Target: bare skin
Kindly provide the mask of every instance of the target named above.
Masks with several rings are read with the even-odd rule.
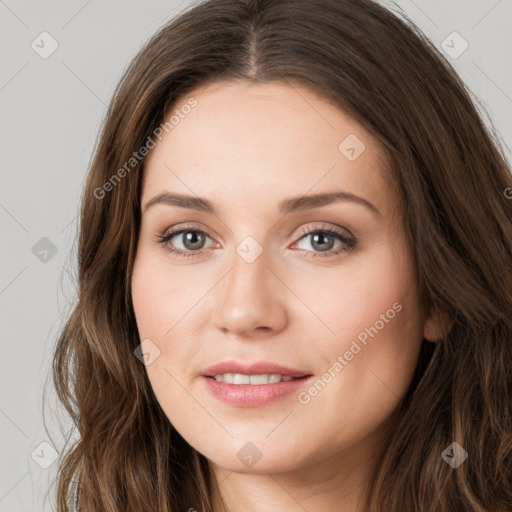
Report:
[[[395,409],[411,382],[423,335],[434,341],[439,334],[439,320],[420,309],[411,256],[395,194],[386,178],[386,160],[377,142],[349,116],[307,89],[284,82],[258,85],[241,82],[223,82],[196,89],[191,95],[199,102],[151,151],[145,163],[142,197],[142,222],[132,280],[132,294],[140,339],[149,338],[161,353],[146,369],[156,396],[170,421],[189,444],[207,457],[213,470],[215,511],[221,512],[220,496],[230,512],[315,511],[364,512],[364,481],[378,462]],[[240,408],[221,402],[206,389],[201,372],[207,367],[226,359],[241,362],[268,361],[301,370],[315,377],[298,392],[261,406]],[[308,209],[280,213],[277,205],[286,198],[344,190],[371,203],[377,211],[357,201],[343,200]],[[165,190],[207,199],[213,203],[216,214],[160,202],[145,209],[147,202]],[[164,245],[155,240],[172,228],[185,228],[204,235],[203,246],[191,245],[184,233],[176,235]],[[337,146],[352,133],[366,148],[352,161]],[[248,442],[255,446],[261,457],[251,466],[236,455]],[[240,244],[252,253],[261,252],[250,264],[236,251]],[[325,233],[316,241],[309,231],[334,228],[344,239]],[[321,392],[308,391],[317,379],[325,379]],[[169,247],[196,255],[186,257],[168,252]],[[371,327],[366,344],[359,341]],[[331,380],[324,376],[330,367]],[[352,250],[346,240],[356,243]]]

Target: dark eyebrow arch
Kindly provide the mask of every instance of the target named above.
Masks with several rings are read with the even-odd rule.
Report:
[[[381,213],[372,203],[365,199],[349,192],[343,191],[337,191],[333,192],[287,198],[279,203],[279,212],[285,214],[298,211],[304,211],[342,201],[348,201],[365,206],[377,216],[382,217]],[[204,198],[165,191],[154,197],[145,204],[143,208],[143,212],[147,211],[150,207],[160,203],[191,209],[201,212],[217,215],[217,212],[213,204],[208,200]]]

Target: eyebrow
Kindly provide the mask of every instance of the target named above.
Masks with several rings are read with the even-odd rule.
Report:
[[[304,211],[332,204],[337,202],[346,201],[361,205],[367,208],[378,217],[382,217],[381,212],[368,200],[346,191],[334,191],[336,192],[323,193],[286,198],[279,203],[279,212],[285,214],[298,211]],[[212,202],[204,198],[165,191],[154,197],[145,204],[143,208],[143,213],[156,204],[164,204],[186,208],[210,214],[217,215],[217,212]]]

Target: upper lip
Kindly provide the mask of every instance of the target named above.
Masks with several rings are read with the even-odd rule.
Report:
[[[233,373],[249,375],[268,374],[275,374],[296,377],[301,377],[309,375],[308,373],[295,369],[269,362],[263,361],[242,363],[238,363],[233,361],[224,361],[207,368],[201,372],[201,375],[206,376],[212,376],[229,373]]]

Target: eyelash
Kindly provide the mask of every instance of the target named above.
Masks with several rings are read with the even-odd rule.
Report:
[[[313,226],[313,228],[300,230],[298,241],[293,244],[298,242],[308,235],[325,234],[332,236],[342,242],[346,246],[333,251],[332,249],[324,253],[313,251],[304,251],[308,253],[314,252],[314,254],[306,257],[331,257],[339,255],[345,252],[351,252],[355,250],[357,246],[356,240],[347,237],[339,231],[333,228],[321,226]],[[163,235],[158,235],[154,241],[164,246],[167,251],[180,257],[188,258],[202,255],[206,250],[188,251],[173,248],[167,244],[171,239],[177,235],[188,232],[195,232],[202,233],[209,237],[207,233],[202,230],[198,229],[194,226],[184,226],[175,230],[166,230]]]

